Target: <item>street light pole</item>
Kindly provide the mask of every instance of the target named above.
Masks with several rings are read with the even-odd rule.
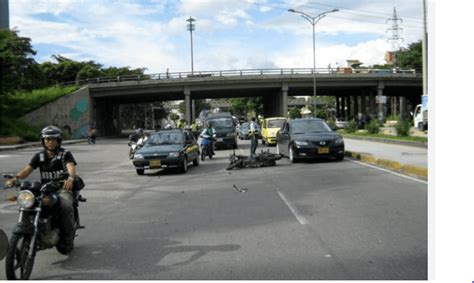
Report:
[[[335,9],[321,13],[316,16],[311,16],[303,12],[292,9],[288,9],[289,12],[298,13],[311,24],[312,24],[313,30],[313,116],[316,117],[316,66],[315,45],[315,27],[318,22],[328,14],[331,13],[339,11],[338,9]]]
[[[192,33],[195,29],[195,26],[193,22],[195,21],[195,19],[191,17],[185,21],[188,21],[189,23],[187,26],[187,30],[190,31],[190,35],[191,53],[191,74],[195,73],[194,72],[193,61],[193,40]]]

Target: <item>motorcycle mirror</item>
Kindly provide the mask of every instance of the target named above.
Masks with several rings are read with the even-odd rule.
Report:
[[[6,255],[8,250],[9,244],[8,238],[5,232],[1,229],[0,230],[0,261],[4,259]]]

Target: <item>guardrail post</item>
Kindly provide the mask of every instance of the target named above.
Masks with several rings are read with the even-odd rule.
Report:
[[[120,76],[117,76],[117,82],[120,82]]]
[[[260,75],[263,75],[263,70],[261,68],[260,73]]]
[[[283,67],[281,70],[281,75],[283,75]]]
[[[241,69],[240,72],[240,76],[244,75],[243,74]]]

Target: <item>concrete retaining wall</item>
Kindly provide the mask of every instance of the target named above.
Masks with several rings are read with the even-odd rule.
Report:
[[[60,98],[29,113],[22,117],[21,118],[30,124],[42,127],[49,125],[56,125],[62,129],[65,137],[78,138],[84,137],[87,133],[87,129],[92,122],[92,102],[90,98],[88,87],[84,87],[70,94]]]

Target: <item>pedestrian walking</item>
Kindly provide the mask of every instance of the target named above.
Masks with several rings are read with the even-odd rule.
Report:
[[[249,135],[251,142],[251,153],[250,151],[251,156],[254,156],[256,152],[256,150],[258,146],[258,137],[259,133],[258,130],[258,126],[256,122],[254,121],[256,120],[255,117],[252,117],[251,120],[249,127]]]

